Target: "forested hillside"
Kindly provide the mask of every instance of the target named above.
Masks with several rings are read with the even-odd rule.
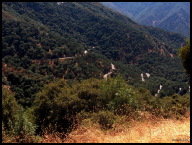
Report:
[[[134,22],[130,19],[124,16],[114,12],[104,7],[98,3],[64,3],[60,4],[56,3],[22,3],[16,2],[14,3],[3,3],[2,16],[3,16],[2,23],[3,30],[2,37],[3,83],[12,86],[11,89],[15,92],[18,99],[27,97],[35,99],[33,95],[41,85],[39,85],[57,78],[74,79],[80,80],[92,77],[102,78],[104,74],[108,73],[110,69],[110,64],[114,63],[117,68],[116,71],[124,75],[129,80],[131,84],[138,86],[146,86],[154,95],[160,83],[170,88],[166,90],[164,95],[171,94],[178,91],[179,86],[185,88],[185,83],[187,79],[180,61],[177,57],[177,50],[185,42],[183,37],[178,34],[168,32],[158,29],[142,26]],[[145,84],[140,84],[140,73],[150,73],[153,77]],[[72,59],[61,59],[64,57],[72,57]],[[24,83],[25,89],[20,85]],[[152,81],[157,85],[151,85]],[[84,54],[85,49],[88,53]]]
[[[161,28],[172,32],[176,32],[184,35],[188,37],[190,37],[190,3],[188,2],[101,2],[106,6],[111,8],[128,16],[137,22],[144,25],[152,26]]]
[[[42,135],[45,128],[53,127],[53,130],[66,133],[71,130],[71,126],[81,120],[93,117],[103,128],[107,129],[112,127],[114,121],[107,120],[107,116],[111,114],[112,119],[116,114],[125,115],[136,111],[148,111],[154,115],[159,115],[165,117],[171,117],[172,112],[177,118],[184,114],[188,111],[189,103],[188,84],[186,83],[189,78],[186,74],[181,61],[178,56],[179,49],[186,44],[185,37],[179,34],[165,31],[161,29],[138,24],[129,18],[104,6],[101,3],[93,2],[4,2],[2,4],[2,75],[3,97],[3,126],[5,130],[24,138],[24,135],[38,134]],[[177,110],[173,109],[176,104]],[[182,99],[180,95],[184,96]]]

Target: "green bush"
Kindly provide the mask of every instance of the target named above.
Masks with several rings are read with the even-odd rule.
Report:
[[[115,116],[113,112],[105,110],[101,110],[103,111],[99,111],[99,112],[94,114],[92,120],[94,122],[99,124],[102,129],[108,129],[112,128],[113,125],[115,121]]]
[[[15,98],[13,93],[10,91],[4,88],[2,88],[2,122],[4,125],[5,130],[11,130],[12,127],[11,127],[15,122],[17,117],[18,111],[20,107],[17,102]]]
[[[188,94],[181,96],[177,94],[173,94],[175,95],[169,96],[162,98],[161,102],[161,106],[163,110],[163,115],[165,118],[172,117],[177,117],[177,118],[182,116],[183,115],[188,111],[189,111],[190,105],[190,95]]]
[[[191,62],[190,57],[191,59],[190,54],[190,40],[187,40],[187,42],[186,46],[182,47],[179,51],[179,56],[186,71],[186,73],[190,75],[191,71],[190,72],[191,68],[190,65],[191,67],[190,62]]]
[[[102,80],[94,79],[93,78],[83,81],[80,83],[74,86],[75,89],[78,95],[78,98],[81,99],[81,105],[83,110],[88,111],[92,111],[97,108],[99,107],[98,104],[98,99],[100,95],[100,91],[99,89],[100,85],[102,82]]]
[[[150,91],[144,88],[134,88],[133,86],[127,85],[123,78],[118,76],[107,80],[90,79],[79,82],[73,83],[69,85],[64,81],[59,81],[51,83],[45,86],[42,91],[36,94],[34,109],[31,110],[35,116],[35,121],[33,121],[33,114],[31,117],[29,114],[30,110],[28,113],[31,122],[35,122],[38,127],[37,132],[43,133],[41,132],[46,129],[60,132],[65,133],[70,131],[74,127],[78,124],[79,119],[81,120],[91,118],[100,124],[102,128],[106,129],[111,128],[114,122],[114,117],[118,115],[122,116],[123,115],[129,116],[137,119],[139,115],[138,112],[146,111],[153,115],[160,116],[167,118],[176,115],[176,116],[183,115],[189,108],[189,95],[183,96],[182,97],[176,94],[170,97],[166,97],[162,98],[153,96],[151,95]]]
[[[77,96],[73,94],[72,90],[64,81],[60,81],[55,83],[51,83],[45,86],[43,90],[36,95],[34,110],[34,112],[36,115],[36,123],[39,127],[37,131],[42,133],[42,129],[44,129],[44,131],[47,127],[49,131],[53,130],[61,132],[67,132],[68,128],[74,125],[75,120],[75,116],[81,109],[80,100]]]
[[[3,95],[2,102],[2,122],[4,131],[4,135],[16,141],[23,142],[29,141],[27,142],[34,142],[34,138],[33,137],[35,134],[36,129],[36,125],[33,123],[29,121],[28,117],[23,108],[19,105],[18,105],[13,93],[9,92],[10,91],[3,88],[2,89],[2,97]]]
[[[102,84],[100,88],[101,92],[101,96],[99,98],[100,103],[102,107],[110,110],[113,111],[120,113],[120,112],[124,114],[129,112],[132,111],[139,109],[142,104],[140,103],[142,103],[140,99],[141,96],[137,89],[131,86],[126,84],[125,80],[120,76],[116,76],[118,77],[108,79],[107,81]]]
[[[16,120],[12,129],[11,134],[15,134],[13,135],[18,136],[17,140],[20,142],[31,142],[29,143],[35,142],[34,138],[32,137],[34,137],[37,126],[31,122],[29,121],[28,117],[25,112],[23,108],[21,106],[19,111],[18,112],[18,116],[17,114]]]
[[[137,91],[138,89],[138,93],[140,97],[139,98],[140,106],[139,110],[141,111],[145,111],[152,112],[154,108],[156,108],[158,105],[159,104],[158,101],[160,98],[152,96],[151,92],[145,88],[138,88]]]
[[[127,85],[126,84],[122,77],[118,76],[115,78],[108,78],[107,81],[102,83],[100,87],[101,94],[99,98],[98,98],[100,102],[100,104],[103,108],[107,108],[113,110],[113,105],[108,105],[112,103],[113,103],[113,102],[116,97],[116,96],[121,88],[123,88]]]
[[[118,109],[125,105],[130,107],[135,110],[138,109],[139,105],[140,105],[138,101],[138,98],[139,96],[131,86],[127,86],[123,88],[120,88],[116,94],[115,94],[116,96],[113,101],[113,105],[115,109]]]

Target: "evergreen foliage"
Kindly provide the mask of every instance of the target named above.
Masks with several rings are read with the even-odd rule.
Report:
[[[83,120],[92,118],[94,122],[100,124],[103,129],[110,129],[113,125],[118,115],[123,116],[134,116],[138,115],[138,111],[147,111],[154,115],[166,117],[172,117],[171,112],[176,116],[185,114],[189,109],[189,96],[186,83],[188,79],[186,75],[179,59],[176,55],[181,43],[184,43],[184,37],[176,34],[149,27],[144,27],[124,16],[107,9],[99,3],[87,3],[69,2],[61,4],[46,2],[2,2],[2,85],[5,85],[2,90],[2,120],[3,130],[8,134],[18,135],[23,142],[28,142],[24,139],[29,137],[29,142],[36,142],[31,137],[38,134],[42,135],[46,129],[50,133],[56,131],[62,133],[64,137],[75,127]],[[141,73],[151,73],[151,78],[145,78],[145,83],[141,79]],[[163,90],[155,97],[160,84],[163,84]],[[106,80],[102,77],[111,71],[112,73]],[[183,90],[177,95],[180,86]],[[116,69],[112,69],[111,64],[114,64]]]
[[[58,5],[57,3],[46,3],[30,2],[24,3],[17,2],[13,3],[5,1],[2,5],[2,56],[3,68],[3,82],[10,85],[12,91],[16,93],[15,96],[19,103],[24,107],[31,106],[35,97],[34,94],[40,90],[43,84],[50,82],[59,78],[70,80],[74,79],[79,81],[93,77],[96,78],[103,78],[103,75],[110,71],[110,64],[113,63],[117,68],[114,73],[119,73],[125,76],[131,84],[137,87],[145,87],[151,91],[154,96],[156,91],[155,87],[150,87],[158,83],[164,78],[163,84],[169,84],[171,88],[165,90],[162,96],[171,95],[177,92],[175,88],[183,87],[186,93],[186,87],[184,82],[188,79],[186,76],[181,63],[177,56],[177,50],[184,41],[184,37],[180,35],[168,32],[151,27],[146,27],[139,25],[130,19],[106,8],[98,3],[79,3],[75,2]],[[146,81],[144,84],[140,83],[140,74],[146,72],[152,74],[155,78],[151,81]],[[88,53],[84,54],[85,49]]]
[[[190,64],[190,41],[188,40],[186,45],[179,50],[179,56],[182,61],[184,67],[188,75],[189,73],[189,76],[191,71]]]
[[[113,123],[114,119],[112,119],[114,115],[128,115],[133,114],[138,112],[136,111],[147,111],[155,115],[166,117],[166,118],[175,116],[175,117],[183,115],[188,111],[189,107],[189,94],[182,97],[179,95],[175,94],[172,96],[168,96],[163,98],[152,96],[149,90],[142,88],[136,89],[131,86],[126,84],[122,77],[118,76],[114,78],[111,78],[106,81],[95,79],[89,79],[73,85],[71,86],[67,85],[66,82],[62,81],[57,82],[46,85],[41,92],[38,93],[35,102],[34,110],[36,115],[36,122],[40,128],[44,128],[49,127],[60,132],[65,131],[69,131],[71,127],[75,126],[79,116],[81,120],[92,117],[91,113],[92,111],[93,115],[94,121],[99,123],[102,128],[110,128]],[[106,117],[111,115],[113,113],[112,118]]]

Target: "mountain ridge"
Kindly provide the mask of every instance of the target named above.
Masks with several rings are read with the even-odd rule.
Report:
[[[118,11],[130,17],[134,20],[141,24],[151,26],[158,27],[164,29],[168,31],[180,33],[188,37],[189,39],[190,35],[190,15],[189,10],[190,12],[190,6],[188,2],[138,2],[103,2],[101,3],[108,7]],[[173,19],[174,16],[174,21]]]
[[[70,3],[69,2],[60,4],[48,2],[49,3],[28,2],[24,3],[16,2],[14,3],[4,2],[2,9],[3,10],[2,21],[3,30],[2,35],[2,61],[8,68],[23,69],[27,72],[23,76],[15,71],[3,71],[3,83],[12,85],[11,89],[17,93],[16,97],[21,104],[30,105],[25,100],[25,96],[29,96],[28,98],[34,99],[34,92],[37,92],[41,85],[57,79],[77,80],[79,81],[92,77],[101,78],[110,71],[112,62],[117,69],[112,76],[119,73],[126,77],[133,86],[140,87],[145,87],[155,94],[158,87],[161,82],[168,86],[161,95],[164,96],[177,92],[179,85],[185,86],[186,77],[182,65],[177,56],[177,51],[181,44],[185,42],[185,37],[178,34],[164,31],[160,29],[140,25],[125,16],[110,10],[99,3],[90,2],[78,3],[74,2]],[[154,77],[142,84],[139,74],[146,72],[154,75]],[[61,62],[53,61],[55,59],[70,57],[77,57]],[[29,85],[29,81],[34,85],[22,88],[24,83]],[[37,85],[36,77],[39,76],[40,85]],[[38,59],[42,62],[33,63]],[[48,59],[52,61],[44,61]]]

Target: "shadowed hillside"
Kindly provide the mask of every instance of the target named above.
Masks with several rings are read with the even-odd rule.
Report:
[[[189,14],[190,8],[190,3],[188,2],[101,2],[105,5],[121,13],[130,17],[134,20],[141,24],[145,25],[150,26],[158,27],[172,32],[176,32],[184,35],[188,37],[190,37],[190,12]]]

